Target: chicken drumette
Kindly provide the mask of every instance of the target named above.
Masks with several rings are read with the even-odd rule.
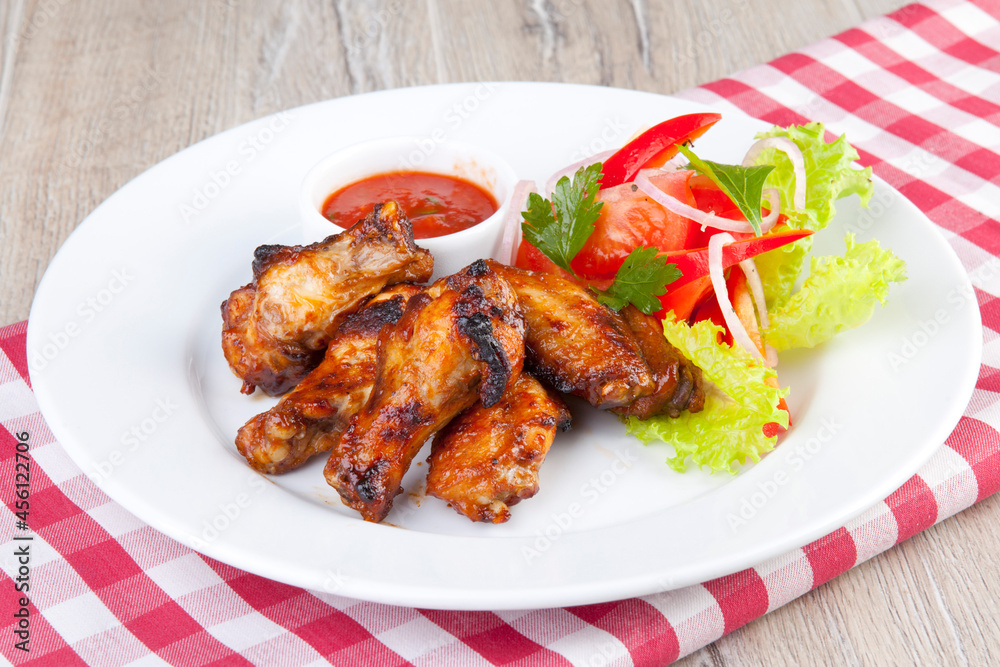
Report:
[[[429,462],[426,492],[449,503],[456,510],[474,521],[501,523],[510,519],[509,506],[531,497],[538,491],[538,471],[558,430],[568,430],[570,423],[570,414],[564,402],[528,373],[522,373],[496,404],[488,407],[479,402],[449,423],[435,438]]]
[[[599,303],[587,289],[561,276],[495,264],[496,270],[508,280],[516,293],[527,323],[526,344],[529,367],[535,375],[562,392],[581,396],[597,408],[608,408],[627,405],[639,397],[649,395],[653,390],[654,382],[634,336],[622,316]]]
[[[560,391],[582,397],[596,407],[645,418],[658,414],[676,415],[683,409],[700,410],[703,403],[700,371],[667,342],[655,319],[630,306],[618,313],[598,302],[593,292],[560,275],[532,271],[493,263],[496,270],[507,279],[516,292],[527,323],[526,342],[527,364],[533,373]]]
[[[250,419],[239,431],[236,438],[236,446],[254,469],[260,472],[274,474],[286,472],[299,466],[314,455],[331,449],[350,420],[368,400],[375,377],[378,337],[385,328],[394,325],[402,315],[408,300],[423,289],[407,282],[389,288],[372,298],[358,311],[347,318],[337,331],[327,350],[322,362],[273,408]]]
[[[381,521],[390,511],[393,499],[401,490],[401,480],[425,440],[478,399],[487,407],[500,400],[510,381],[519,375],[524,359],[524,322],[513,290],[486,262],[479,260],[458,274],[439,280],[409,302],[400,320],[381,336],[375,384],[368,402],[351,422],[332,452],[324,471],[328,483],[337,489],[346,504],[359,511],[367,521]]]
[[[668,415],[675,418],[685,409],[691,412],[698,412],[703,408],[705,399],[701,370],[681,354],[665,337],[661,323],[653,316],[644,314],[630,304],[620,312],[637,339],[642,355],[651,371],[655,387],[651,394],[638,398],[628,405],[612,409],[618,414],[646,419],[659,415]]]
[[[222,304],[223,328],[222,344],[224,353],[234,373],[243,380],[242,392],[249,394],[258,386],[269,395],[279,395],[289,390],[319,363],[338,326],[368,298],[388,285],[406,281],[419,282],[430,278],[434,261],[429,252],[414,245],[411,225],[393,201],[376,206],[371,214],[344,232],[307,246],[264,245],[254,251],[253,282],[237,290]]]

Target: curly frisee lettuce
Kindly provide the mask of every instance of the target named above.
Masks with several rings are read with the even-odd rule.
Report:
[[[786,138],[794,142],[802,152],[806,177],[806,193],[804,209],[794,208],[795,171],[790,159],[782,152],[772,148],[764,149],[755,160],[755,165],[773,165],[774,169],[769,174],[764,186],[778,189],[782,212],[791,228],[819,231],[825,228],[835,215],[835,200],[854,194],[858,194],[862,206],[866,208],[873,192],[871,167],[859,169],[854,166],[860,156],[843,135],[830,143],[825,142],[825,129],[821,123],[810,123],[803,126],[775,127],[766,132],[755,135],[757,139],[772,137]],[[760,256],[755,260],[764,285],[766,303],[769,308],[781,307],[790,297],[795,284],[804,266],[812,244],[811,237]]]
[[[703,410],[696,413],[683,412],[678,418],[662,416],[643,421],[631,416],[627,422],[627,431],[644,442],[664,441],[674,446],[675,455],[667,460],[668,465],[679,472],[686,470],[688,458],[696,466],[735,473],[734,464],[743,464],[748,460],[757,461],[776,444],[777,436],[768,437],[765,433],[775,431],[765,425],[776,423],[785,429],[789,426],[788,413],[778,407],[779,401],[789,391],[773,386],[776,371],[753,359],[743,348],[718,343],[719,334],[724,330],[708,321],[703,321],[691,326],[684,322],[674,321],[672,312],[663,322],[665,337],[686,357],[702,369],[706,385],[706,402]]]
[[[810,348],[829,340],[842,331],[857,327],[870,319],[874,313],[876,303],[884,305],[887,299],[890,283],[906,280],[905,263],[888,250],[881,248],[877,240],[856,244],[852,233],[846,237],[846,253],[842,256],[813,258],[809,275],[802,286],[782,307],[771,313],[770,327],[765,334],[767,342],[779,351],[794,348]]]

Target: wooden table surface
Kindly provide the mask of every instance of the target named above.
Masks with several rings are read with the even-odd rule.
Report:
[[[523,0],[519,2],[319,0],[0,0],[0,325],[27,319],[33,292],[55,251],[87,214],[133,177],[188,145],[262,115],[314,101],[380,89],[434,83],[480,80],[537,80],[600,84],[667,94],[734,73],[902,6],[902,0],[732,0]],[[994,596],[1000,564],[995,542],[1000,503],[994,496],[682,660],[684,665],[927,664],[998,664],[1000,606]]]

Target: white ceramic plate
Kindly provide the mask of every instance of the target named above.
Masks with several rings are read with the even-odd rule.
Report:
[[[322,478],[322,459],[282,477],[263,477],[249,470],[232,445],[236,430],[250,416],[271,406],[273,399],[243,397],[221,354],[219,305],[233,289],[249,281],[252,250],[263,243],[298,242],[297,193],[305,172],[330,151],[362,140],[395,135],[424,135],[428,140],[414,145],[413,162],[440,137],[479,143],[507,158],[519,175],[543,182],[556,169],[595,151],[621,144],[639,127],[701,108],[686,101],[625,90],[564,85],[511,83],[451,85],[389,91],[313,104],[249,123],[190,147],[142,174],[103,203],[80,225],[53,260],[35,296],[27,336],[33,388],[47,421],[70,455],[110,496],[147,523],[212,558],[290,584],[386,603],[457,609],[522,608],[592,603],[675,588],[741,570],[834,530],[899,487],[947,437],[970,397],[980,360],[981,324],[968,278],[944,239],[917,209],[881,181],[876,183],[876,209],[861,215],[855,201],[843,202],[833,229],[817,240],[817,252],[842,252],[843,230],[854,229],[861,242],[875,236],[907,261],[909,276],[870,323],[815,351],[785,354],[779,368],[796,424],[775,452],[737,476],[672,472],[665,464],[667,445],[644,447],[626,436],[616,418],[574,403],[575,430],[558,438],[541,472],[540,494],[514,508],[511,522],[498,526],[473,524],[434,498],[419,497],[424,464],[415,465],[386,524],[368,524],[343,506]],[[738,161],[762,123],[731,112],[697,144],[701,156]]]

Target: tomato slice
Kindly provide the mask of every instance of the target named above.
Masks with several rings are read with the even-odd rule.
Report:
[[[632,180],[640,169],[657,167],[661,166],[677,154],[677,145],[688,143],[699,137],[722,118],[718,113],[694,113],[680,116],[664,121],[647,130],[621,148],[603,163],[602,174],[602,186],[612,187]]]
[[[525,239],[522,239],[518,251],[515,262],[515,266],[525,269],[551,273],[566,273],[539,250]]]
[[[604,203],[593,233],[572,263],[574,270],[582,276],[593,278],[611,278],[632,250],[639,246],[654,246],[662,252],[676,251],[700,245],[701,232],[699,226],[690,220],[668,210],[647,196],[633,184],[627,183],[615,187],[602,189],[597,198]],[[688,186],[688,180],[694,172],[680,171],[655,175],[651,179],[656,186],[683,202],[694,205],[695,201]]]
[[[706,176],[702,174],[695,174],[689,182],[696,205],[700,210],[713,213],[718,216],[736,220],[745,220],[745,216],[728,195]]]

